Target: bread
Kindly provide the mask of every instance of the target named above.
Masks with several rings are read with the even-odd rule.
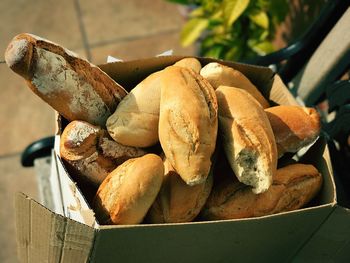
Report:
[[[115,110],[119,102],[127,93],[123,88],[97,67],[57,44],[33,35],[24,33],[18,35],[12,40],[7,48],[5,55],[5,59],[8,66],[15,72],[25,79],[30,89],[68,120],[81,120],[101,126],[104,126],[107,119]]]
[[[252,191],[257,194],[266,191],[272,183],[272,177],[275,173],[277,168],[277,150],[273,132],[266,114],[260,104],[246,91],[241,89],[223,86],[220,86],[216,91],[219,108],[219,128],[223,143],[223,147],[229,162],[239,181],[253,187]]]
[[[268,101],[264,98],[260,91],[256,88],[246,76],[239,71],[227,66],[220,64],[216,62],[211,62],[203,67],[200,72],[201,75],[209,81],[212,86],[216,89],[220,86],[228,86],[243,89],[247,91],[261,104],[263,108],[267,108],[270,106]]]
[[[160,105],[160,81],[159,81],[162,71],[158,71],[149,75],[134,88],[130,92],[121,102],[112,116],[109,117],[107,121],[107,129],[111,136],[114,140],[125,145],[140,147],[147,147],[155,145],[159,141],[158,134],[159,109]],[[190,68],[198,72],[202,66],[196,58],[186,58],[174,63],[179,66]]]
[[[320,133],[321,127],[320,117],[317,111],[313,108],[298,106],[284,105],[264,109],[269,119],[276,141],[278,152],[278,156],[280,157],[287,152],[296,152],[303,147],[308,145],[316,139]]]
[[[147,212],[151,206],[160,190],[164,174],[164,169],[162,161],[160,157],[154,154],[148,154],[141,157],[128,160],[111,172],[103,182],[99,188],[95,197],[93,207],[100,224],[136,224],[141,223]]]
[[[214,151],[216,142],[218,122],[217,119],[217,102],[214,90],[209,83],[193,71],[185,68],[175,66],[171,66],[165,69],[161,77],[161,96],[159,126],[159,137],[161,145],[165,155],[170,163],[185,182],[190,185],[202,184],[207,178],[211,165],[211,157]]]
[[[210,193],[214,179],[211,172],[205,182],[197,185],[191,186],[187,185],[176,172],[166,159],[164,161],[165,174],[161,189],[155,201],[147,214],[147,222],[152,223],[177,223],[193,221],[199,213],[204,205]]]
[[[108,173],[115,169],[118,165],[131,158],[139,157],[147,153],[143,150],[138,148],[121,145],[110,138],[106,130],[83,121],[71,121],[65,128],[61,136],[60,145],[60,156],[68,165],[79,181],[84,181],[97,188],[102,182],[104,180]]]
[[[190,69],[194,70],[195,72],[199,74],[202,67],[200,61],[197,59],[192,57],[188,57],[180,60],[175,63],[174,66],[184,67]]]
[[[317,194],[320,190],[322,185],[322,176],[313,165],[301,164],[294,164],[278,169],[271,186],[266,192],[259,194],[252,193],[249,187],[228,177],[221,177],[221,182],[214,186],[211,194],[208,199],[206,204],[201,213],[201,217],[206,220],[214,220],[233,219],[248,218],[269,215],[277,213],[295,210],[306,206]]]
[[[140,147],[148,147],[154,145],[159,141],[158,136],[159,109],[160,101],[160,76],[162,72],[161,70],[150,75],[142,81],[134,88],[130,92],[121,102],[114,113],[108,119],[106,124],[108,132],[114,140],[125,145]]]

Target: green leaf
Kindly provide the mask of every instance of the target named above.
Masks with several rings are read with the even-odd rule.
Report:
[[[190,45],[198,39],[201,35],[203,31],[207,28],[209,23],[208,19],[197,18],[193,18],[186,23],[183,28],[180,35],[180,40],[181,44],[185,47]]]
[[[218,58],[216,59],[221,58],[221,53],[223,49],[223,46],[219,45],[216,45],[207,50],[203,51],[202,50],[202,55],[206,57],[216,58]]]
[[[265,41],[256,44],[250,47],[259,55],[265,55],[274,51],[275,51],[275,49],[271,42],[267,41]]]
[[[246,9],[248,7],[250,0],[224,0],[222,4],[223,4],[223,14],[226,24],[227,27],[230,27]]]
[[[265,29],[268,29],[269,25],[269,19],[267,15],[264,11],[258,11],[249,15],[250,20],[256,24],[257,25]]]

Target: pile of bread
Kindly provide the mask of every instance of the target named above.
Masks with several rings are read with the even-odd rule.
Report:
[[[27,33],[16,36],[10,43],[5,54],[6,63],[15,72],[24,78],[31,89],[69,122],[61,134],[60,155],[73,177],[94,189],[94,197],[91,203],[100,224],[172,223],[199,220],[213,220],[255,217],[301,208],[308,204],[319,192],[322,184],[322,176],[313,165],[296,163],[277,168],[279,158],[286,153],[293,153],[310,144],[318,137],[320,130],[320,119],[316,109],[297,106],[272,105],[242,73],[230,67],[214,62],[203,65],[195,58],[186,58],[148,76],[128,92],[99,68],[57,44]]]

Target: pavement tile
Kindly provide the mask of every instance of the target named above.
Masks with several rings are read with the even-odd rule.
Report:
[[[1,18],[0,33],[1,38],[0,43],[0,59],[2,59],[5,49],[12,38],[19,33],[26,32],[32,33],[58,43],[70,49],[78,49],[83,47],[83,44],[78,21],[77,14],[73,0],[62,0],[58,1],[52,0],[38,0],[34,1],[16,0],[0,0],[0,16]]]
[[[92,62],[96,64],[100,64],[105,63],[108,55],[125,60],[131,60],[152,57],[164,52],[165,51],[172,49],[174,55],[195,55],[195,50],[193,47],[183,48],[179,43],[179,32],[169,32],[171,33],[162,34],[125,41],[116,42],[112,44],[102,46],[91,49],[92,58]]]
[[[157,33],[168,32],[169,30],[180,29],[185,20],[179,11],[177,5],[163,0],[145,0],[131,1],[119,0],[109,1],[105,0],[85,1],[80,0],[81,17],[87,34],[88,41],[90,46],[100,45],[102,43],[108,43],[131,37],[153,35]]]

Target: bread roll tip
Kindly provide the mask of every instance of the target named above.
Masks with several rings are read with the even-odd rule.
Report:
[[[32,55],[32,50],[33,50],[31,46],[32,45],[27,39],[23,38],[17,38],[15,37],[9,44],[5,52],[5,60],[8,66],[11,70],[27,79],[31,78],[30,77],[29,75],[30,59]]]

